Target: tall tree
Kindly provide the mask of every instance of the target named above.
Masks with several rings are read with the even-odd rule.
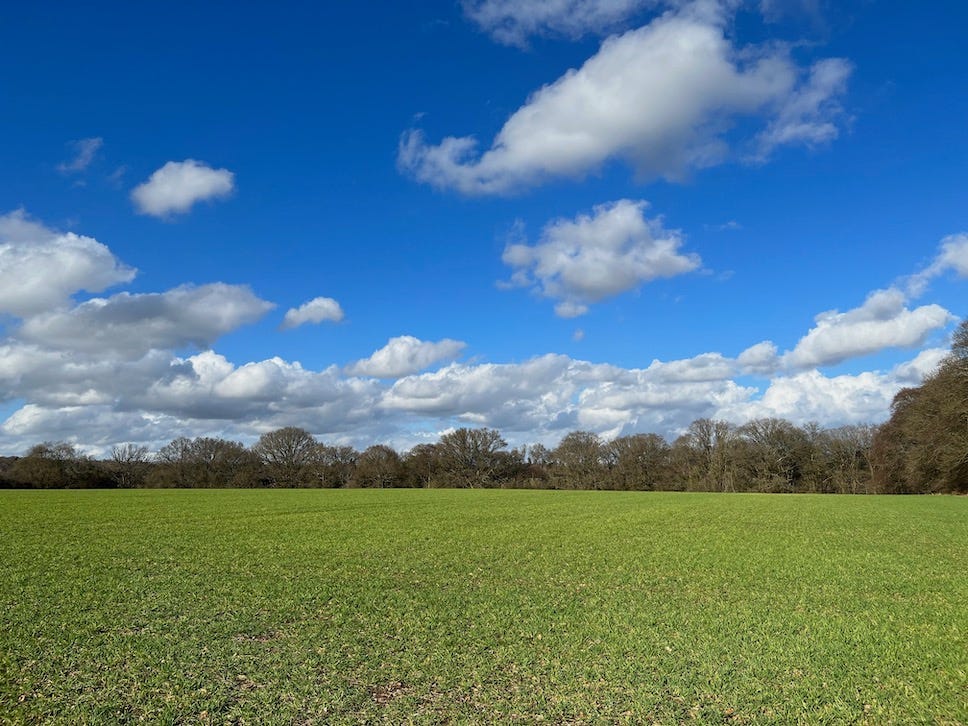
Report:
[[[502,467],[507,461],[506,442],[497,430],[485,428],[474,429],[468,428],[461,428],[442,436],[437,445],[441,473],[445,476],[449,485],[474,487],[487,485],[493,481]]]
[[[262,435],[252,450],[262,459],[270,480],[274,486],[290,487],[312,485],[319,485],[319,472],[317,468],[320,453],[318,443],[310,433],[299,427],[286,427]]]
[[[943,360],[936,371],[926,377],[921,386],[900,391],[893,400],[891,417],[878,431],[874,441],[875,486],[881,492],[968,492],[968,320],[962,322],[953,335],[950,355]]]

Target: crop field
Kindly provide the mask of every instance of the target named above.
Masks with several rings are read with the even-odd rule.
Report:
[[[0,491],[0,722],[5,723],[670,723],[967,723],[968,712],[968,498],[744,495],[473,490]]]

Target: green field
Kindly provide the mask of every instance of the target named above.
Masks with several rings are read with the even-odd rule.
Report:
[[[589,723],[968,723],[968,499],[949,497],[874,497],[449,490],[0,491],[0,722],[9,723]]]

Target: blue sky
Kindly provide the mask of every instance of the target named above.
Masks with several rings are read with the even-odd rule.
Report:
[[[95,454],[125,441],[160,446],[176,436],[216,435],[251,442],[267,429],[300,425],[329,442],[410,446],[458,426],[496,426],[513,443],[554,443],[570,430],[587,429],[608,437],[648,430],[673,438],[700,415],[742,423],[766,415],[831,426],[884,420],[893,394],[933,370],[966,306],[968,184],[968,59],[963,40],[968,11],[961,3],[681,0],[471,0],[409,4],[257,3],[6,3],[0,16],[0,453],[20,453],[38,441],[65,439]]]

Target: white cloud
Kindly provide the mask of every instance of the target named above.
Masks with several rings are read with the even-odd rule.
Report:
[[[528,38],[533,35],[558,35],[573,39],[577,39],[589,33],[602,33],[613,29],[633,15],[643,9],[661,4],[659,0],[464,0],[463,5],[466,16],[501,44],[525,47]]]
[[[592,215],[580,215],[574,220],[559,219],[545,226],[537,245],[513,244],[507,246],[501,259],[514,269],[511,283],[523,286],[532,286],[544,296],[561,301],[554,308],[560,317],[570,318],[585,314],[590,304],[635,288],[645,282],[661,277],[670,277],[696,270],[702,262],[696,254],[680,254],[682,239],[680,232],[664,230],[660,220],[647,220],[643,214],[648,203],[641,201],[621,200],[596,206]]]
[[[827,426],[874,422],[879,422],[886,418],[893,397],[902,386],[896,375],[873,372],[827,377],[815,369],[789,376],[772,379],[760,398],[735,402],[718,410],[715,417],[741,424],[756,418],[771,417],[783,418],[800,425],[815,421]]]
[[[58,171],[65,174],[78,173],[85,171],[94,159],[97,152],[103,145],[103,139],[99,137],[92,137],[78,140],[71,142],[75,155],[70,161],[62,163],[57,166]]]
[[[828,58],[807,71],[795,65],[784,50],[774,47],[736,49],[724,35],[724,20],[719,4],[699,3],[677,13],[667,13],[646,26],[606,40],[596,55],[535,93],[506,122],[489,148],[480,154],[475,137],[447,137],[437,145],[428,143],[420,131],[408,131],[401,140],[398,157],[399,166],[420,181],[469,194],[504,194],[557,177],[581,178],[614,158],[628,161],[642,178],[683,179],[691,170],[718,164],[729,155],[728,130],[740,116],[765,118],[768,128],[755,143],[761,156],[782,143],[817,143],[837,135],[832,117],[840,112],[833,97],[841,92],[848,67],[844,61]]]
[[[942,242],[935,266],[939,272],[949,270],[955,271],[957,275],[963,278],[968,278],[968,234],[963,233],[946,237]]]
[[[940,244],[938,252],[930,264],[923,270],[906,278],[907,289],[912,296],[917,296],[923,294],[931,280],[951,270],[961,278],[968,278],[968,234],[962,233],[946,236]]]
[[[401,336],[390,339],[384,347],[374,352],[369,358],[358,361],[347,368],[347,372],[353,375],[371,376],[378,378],[397,378],[417,372],[441,361],[454,359],[467,346],[464,342],[448,339],[435,342],[424,341],[412,336]]]
[[[294,328],[308,323],[317,324],[325,321],[336,322],[342,321],[344,317],[344,312],[339,304],[335,299],[326,297],[317,297],[296,308],[291,308],[286,313],[281,328],[286,329]]]
[[[234,174],[226,169],[213,169],[204,163],[191,159],[180,162],[170,161],[153,173],[147,181],[136,187],[131,193],[131,197],[140,213],[158,217],[164,217],[177,213],[187,213],[196,202],[228,196],[234,190]]]
[[[131,281],[137,272],[120,262],[105,245],[92,238],[70,233],[57,232],[29,219],[22,209],[0,216],[0,313],[9,313],[20,317],[65,305],[73,294],[81,291],[98,292],[117,284]]]
[[[838,99],[845,93],[848,79],[852,69],[851,65],[842,59],[826,59],[817,63],[811,68],[808,80],[786,98],[773,120],[757,138],[758,147],[753,157],[763,161],[779,146],[791,144],[801,144],[811,147],[830,142],[838,136],[840,130],[834,121],[843,113]]]
[[[458,340],[424,341],[408,336],[393,339],[367,359],[348,366],[309,370],[278,357],[237,364],[208,347],[221,335],[263,315],[271,306],[244,287],[219,284],[182,287],[156,294],[120,294],[71,305],[68,285],[51,309],[31,311],[0,340],[0,402],[17,407],[0,425],[0,453],[20,453],[39,440],[65,439],[102,453],[121,440],[158,447],[177,436],[216,435],[252,443],[260,433],[287,425],[302,426],[327,440],[363,447],[382,440],[404,448],[457,425],[498,427],[512,443],[555,443],[565,431],[583,428],[608,437],[647,430],[674,437],[698,417],[722,418],[739,423],[755,417],[780,416],[801,424],[812,419],[828,426],[885,419],[895,391],[917,383],[936,366],[947,351],[929,347],[894,369],[831,377],[814,368],[885,347],[923,344],[926,333],[952,322],[952,315],[934,304],[908,310],[906,296],[894,288],[874,292],[855,310],[825,312],[791,352],[781,356],[769,341],[751,346],[733,359],[716,352],[629,368],[548,354],[518,363],[452,362],[436,370],[420,372],[438,362],[456,358],[466,346]],[[0,218],[3,244],[49,243],[61,237],[18,213]],[[937,259],[948,269],[957,270],[961,247],[956,238],[945,238]],[[746,373],[766,378],[758,385],[742,385],[735,380]],[[189,344],[203,349],[190,356],[178,351]],[[114,262],[108,249],[91,240],[92,244]]]
[[[132,294],[125,292],[106,298],[93,298],[69,310],[40,313],[27,319],[17,333],[21,339],[54,350],[66,350],[140,357],[150,349],[174,349],[190,346],[206,348],[222,335],[261,318],[273,305],[257,297],[248,287],[216,283],[200,286],[185,285],[162,293]]]
[[[779,365],[778,351],[776,345],[770,341],[763,341],[747,348],[736,358],[742,372],[747,374],[766,375],[775,372]]]
[[[645,369],[596,364],[559,355],[545,355],[517,364],[450,364],[436,371],[403,377],[389,384],[373,378],[348,377],[335,366],[316,372],[277,358],[236,366],[211,350],[184,359],[155,353],[139,360],[124,361],[94,354],[62,355],[31,349],[0,351],[0,391],[13,386],[26,402],[0,426],[0,451],[21,451],[38,440],[74,438],[82,443],[107,447],[118,441],[144,442],[156,447],[179,435],[222,435],[251,442],[262,432],[287,425],[300,425],[319,435],[363,447],[376,441],[391,440],[404,447],[423,440],[425,431],[470,424],[499,428],[513,444],[532,442],[554,443],[566,431],[585,428],[607,437],[652,430],[673,438],[698,417],[725,418],[739,423],[758,416],[783,416],[799,423],[814,420],[829,426],[884,419],[894,393],[931,368],[927,352],[890,372],[828,377],[815,370],[772,379],[763,390],[733,381],[733,362],[713,352],[682,361],[654,362]]]
[[[789,368],[806,368],[835,364],[851,358],[871,354],[890,347],[911,348],[923,344],[931,332],[943,328],[956,319],[952,314],[937,304],[922,306],[912,310],[905,307],[906,295],[896,288],[874,291],[860,307],[842,313],[836,310],[822,313],[816,317],[816,325],[801,339],[793,350],[783,356],[782,363]]]
[[[943,360],[950,354],[950,350],[946,348],[930,348],[922,351],[913,359],[895,367],[894,374],[898,380],[909,386],[919,385],[925,377],[935,371]]]

